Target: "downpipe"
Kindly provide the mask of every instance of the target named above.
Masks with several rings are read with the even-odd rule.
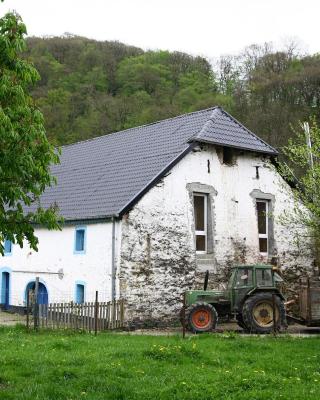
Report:
[[[112,217],[112,251],[111,258],[112,256],[111,265],[111,299],[113,302],[116,298],[116,271],[115,252],[115,226],[116,220],[115,222],[115,217]]]

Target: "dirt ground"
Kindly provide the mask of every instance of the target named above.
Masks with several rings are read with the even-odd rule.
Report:
[[[26,324],[26,316],[21,315],[12,313],[10,312],[5,312],[0,310],[0,326],[13,326],[17,324]]]
[[[182,328],[178,327],[174,328],[170,327],[170,328],[141,329],[129,331],[125,331],[122,333],[137,335],[150,335],[163,336],[170,335],[168,336],[182,334]],[[309,336],[320,335],[320,327],[307,327],[296,324],[292,324],[294,325],[289,325],[287,329],[282,332],[284,334]],[[26,324],[26,316],[21,315],[8,312],[0,311],[0,326],[13,326],[17,324]],[[219,324],[215,332],[220,333],[235,332],[239,334],[245,334],[245,332],[238,326],[236,322],[230,321],[232,322],[224,322]],[[191,334],[187,332],[187,336]]]
[[[320,335],[320,327],[307,327],[296,324],[292,324],[294,325],[289,325],[287,329],[282,331],[280,334],[287,334],[297,336],[315,336]],[[155,336],[170,335],[168,336],[182,334],[182,328],[178,327],[177,328],[145,329],[138,329],[130,332],[130,334],[137,335],[157,335]],[[218,333],[223,333],[234,332],[243,335],[248,335],[243,329],[238,326],[236,322],[230,321],[232,322],[224,322],[219,324],[215,332]],[[186,332],[186,336],[193,335],[188,332]]]

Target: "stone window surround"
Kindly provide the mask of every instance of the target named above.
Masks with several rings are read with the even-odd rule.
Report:
[[[191,206],[192,213],[192,217],[191,228],[193,233],[194,249],[196,248],[196,240],[194,218],[194,195],[198,193],[207,195],[208,202],[207,207],[207,254],[197,254],[195,255],[200,258],[208,254],[214,254],[214,229],[215,225],[214,210],[214,198],[217,194],[217,192],[213,186],[196,182],[194,183],[188,183],[186,186],[189,195]]]
[[[253,200],[254,207],[256,216],[257,216],[256,201],[261,200],[268,201],[268,257],[273,256],[276,252],[276,247],[274,235],[274,219],[273,217],[275,201],[275,197],[273,194],[269,193],[262,192],[260,189],[254,189],[250,194]],[[258,228],[257,230],[257,239],[258,237]]]

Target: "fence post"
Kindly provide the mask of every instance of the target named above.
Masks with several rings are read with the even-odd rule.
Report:
[[[27,292],[26,305],[26,324],[28,331],[29,329],[29,316],[30,300],[30,288]]]
[[[95,301],[94,318],[94,327],[95,335],[97,335],[98,323],[98,309],[99,305],[98,300],[98,291],[96,291]]]
[[[39,326],[39,305],[38,300],[39,282],[39,277],[36,277],[35,286],[35,291],[34,308],[34,329],[37,330]]]
[[[186,301],[186,292],[184,292],[183,295],[183,300],[182,317],[182,324],[183,330],[182,334],[184,340],[185,337],[186,327],[185,321],[185,317]]]
[[[273,316],[273,332],[274,336],[276,336],[277,330],[276,312],[276,301],[275,296],[276,296],[273,292],[272,296],[272,300]],[[281,317],[279,314],[279,318]]]

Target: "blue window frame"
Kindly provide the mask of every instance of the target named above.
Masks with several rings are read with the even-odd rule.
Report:
[[[75,234],[74,253],[77,254],[85,254],[86,248],[86,227],[77,227],[75,230]]]
[[[82,283],[78,283],[76,284],[75,301],[76,303],[80,304],[84,303],[85,297],[85,285]]]
[[[12,253],[12,244],[11,240],[7,239],[5,239],[4,244],[4,255],[11,255]]]

